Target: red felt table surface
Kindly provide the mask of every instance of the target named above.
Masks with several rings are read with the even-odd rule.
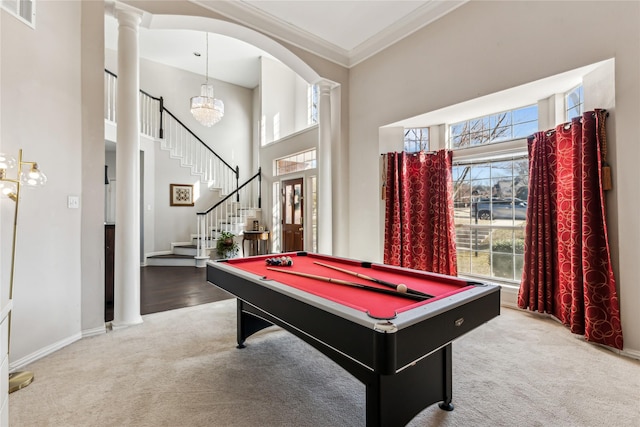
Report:
[[[298,255],[297,253],[278,254],[278,257],[289,256],[293,261],[293,266],[268,266],[265,260],[274,256],[264,256],[232,259],[227,262],[234,267],[272,280],[367,313],[372,317],[383,319],[391,319],[398,313],[441,299],[471,287],[465,280],[447,276],[433,276],[420,271],[401,269],[384,265],[372,264],[370,268],[363,266],[361,262],[315,254]],[[269,267],[338,279],[384,289],[392,289],[368,280],[315,264],[317,261],[395,284],[404,284],[411,289],[435,296],[422,302],[398,296],[383,294],[362,289],[284,273],[266,269]]]

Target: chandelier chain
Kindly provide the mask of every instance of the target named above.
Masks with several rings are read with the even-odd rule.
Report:
[[[207,31],[206,36],[206,81],[208,84],[208,78],[209,60],[209,34]]]

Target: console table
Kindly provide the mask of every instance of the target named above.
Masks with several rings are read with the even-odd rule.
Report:
[[[269,246],[270,236],[269,231],[244,231],[243,235],[242,244],[242,248],[243,256],[247,256],[264,254],[268,254],[270,250],[270,244]],[[245,251],[245,241],[250,241],[249,251],[247,254]],[[261,251],[261,247],[266,250],[263,252]]]

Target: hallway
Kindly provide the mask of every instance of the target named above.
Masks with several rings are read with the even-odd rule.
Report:
[[[206,268],[182,267],[146,266],[140,268],[140,302],[142,315],[165,311],[233,298],[230,294],[206,282]],[[106,312],[107,319],[113,319],[113,307],[107,307]]]
[[[141,313],[142,315],[212,302],[232,298],[230,294],[206,282],[206,268],[186,267],[147,266],[140,269]]]

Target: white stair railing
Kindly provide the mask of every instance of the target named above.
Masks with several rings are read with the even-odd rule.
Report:
[[[171,157],[178,159],[183,167],[189,167],[193,175],[200,176],[200,180],[210,188],[220,188],[223,195],[229,194],[237,188],[238,182],[238,169],[232,167],[216,154],[199,138],[185,126],[168,110],[164,109],[163,115],[165,127],[164,132],[164,137],[161,141],[161,148],[169,151]]]
[[[156,98],[141,90],[139,94],[140,116],[140,132],[144,135],[153,138],[162,138],[162,118],[163,102],[162,98]],[[113,123],[117,123],[117,76],[105,69],[104,81],[105,95],[104,118]]]
[[[167,109],[164,106],[163,97],[157,98],[141,90],[139,95],[140,115],[140,130],[143,135],[160,140],[160,148],[170,151],[170,156],[180,160],[181,166],[190,168],[193,175],[199,176],[201,181],[209,188],[219,188],[223,195],[229,194],[237,188],[239,172],[238,167],[234,168],[221,158]],[[117,76],[105,69],[105,119],[117,124]]]

